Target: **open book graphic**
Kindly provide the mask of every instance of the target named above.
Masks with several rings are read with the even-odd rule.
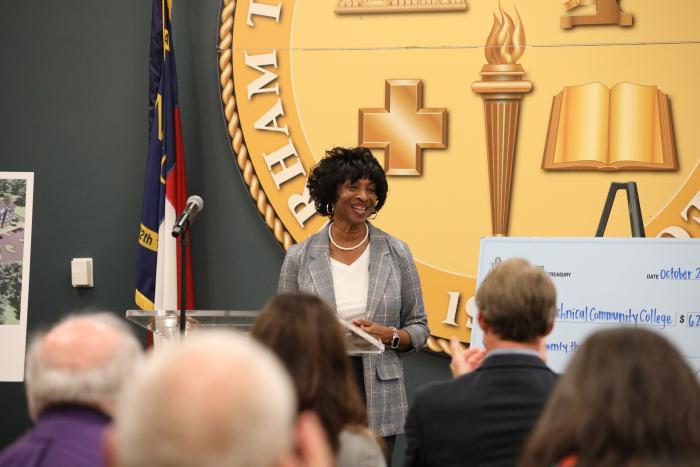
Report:
[[[546,170],[677,170],[678,166],[669,103],[666,95],[655,87],[625,83],[618,84],[609,89],[598,82],[583,85],[568,87],[554,97],[552,107],[542,166]]]

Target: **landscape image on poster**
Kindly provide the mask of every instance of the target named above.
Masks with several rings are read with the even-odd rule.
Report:
[[[23,258],[25,235],[26,180],[20,179],[0,179],[0,325],[18,325],[20,322]]]

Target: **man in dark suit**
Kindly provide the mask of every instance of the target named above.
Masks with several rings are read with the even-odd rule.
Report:
[[[535,423],[558,376],[547,367],[540,355],[540,348],[544,338],[552,329],[556,311],[556,289],[544,271],[521,259],[511,259],[500,264],[487,275],[477,292],[478,322],[484,333],[485,349],[472,349],[462,352],[457,342],[453,340],[453,361],[451,367],[456,378],[447,382],[432,383],[418,390],[406,421],[407,454],[405,467],[502,466],[514,466],[529,432]]]

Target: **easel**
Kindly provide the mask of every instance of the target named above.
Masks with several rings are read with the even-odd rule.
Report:
[[[628,206],[632,236],[644,238],[645,234],[636,182],[626,182],[626,183],[612,182],[607,197],[600,219],[596,234],[596,237],[603,237],[614,201],[618,190],[625,190],[627,193]]]

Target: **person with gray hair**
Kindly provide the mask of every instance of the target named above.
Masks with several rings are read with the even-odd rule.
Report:
[[[117,408],[114,426],[106,443],[111,466],[122,467],[328,467],[332,465],[332,455],[319,421],[314,415],[304,414],[295,422],[296,403],[291,379],[272,353],[252,340],[236,333],[223,331],[202,331],[191,336],[181,344],[174,344],[154,353],[132,381]]]
[[[33,428],[0,454],[0,466],[24,467],[37,466],[67,467],[104,465],[102,442],[103,432],[109,423],[122,388],[142,358],[142,348],[125,322],[109,312],[67,316],[48,331],[33,338],[28,351],[25,376],[25,384],[30,416],[35,423]]]

